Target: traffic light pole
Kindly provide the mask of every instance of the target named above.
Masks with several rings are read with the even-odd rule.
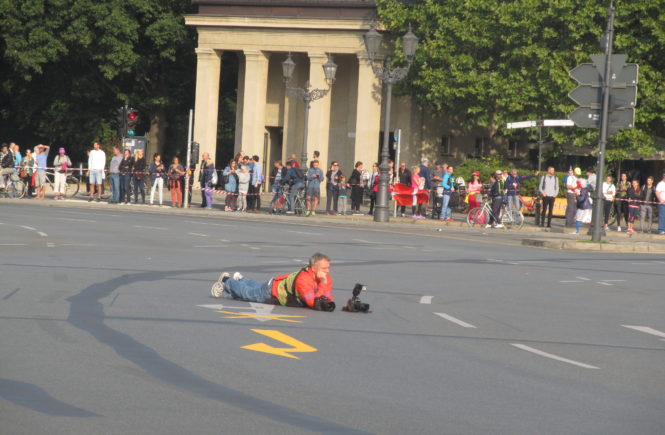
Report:
[[[605,154],[608,134],[609,122],[610,87],[611,73],[611,63],[614,27],[614,8],[611,1],[608,12],[608,22],[605,37],[605,53],[606,57],[605,72],[602,87],[602,92],[603,98],[601,112],[598,163],[596,184],[592,218],[592,242],[600,242],[603,231],[603,202],[602,186],[604,178]]]
[[[184,208],[189,208],[189,188],[191,180],[190,181],[191,163],[192,132],[193,112],[190,108],[189,121],[188,137],[187,150],[186,166],[185,175],[184,204]]]

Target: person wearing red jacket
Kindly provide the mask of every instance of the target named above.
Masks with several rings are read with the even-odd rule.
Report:
[[[232,278],[228,272],[221,273],[220,280],[212,285],[211,296],[219,298],[225,290],[235,299],[239,299],[247,301],[297,307],[304,307],[324,311],[334,311],[335,305],[332,293],[332,279],[330,275],[330,260],[325,254],[315,253],[309,258],[309,265],[296,272],[275,277],[264,283],[244,277],[239,272],[235,272]]]

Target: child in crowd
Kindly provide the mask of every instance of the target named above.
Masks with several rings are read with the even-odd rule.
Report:
[[[249,169],[248,165],[242,165],[241,171],[238,175],[239,188],[238,189],[239,196],[238,197],[239,201],[238,206],[238,211],[245,212],[247,207],[247,195],[249,187],[250,179]]]
[[[346,204],[349,190],[349,186],[346,181],[346,177],[343,175],[339,176],[338,190],[339,192],[338,197],[339,205],[338,203],[339,209],[339,213],[345,216],[346,212]]]

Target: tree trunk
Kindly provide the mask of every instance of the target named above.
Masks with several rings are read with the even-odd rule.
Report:
[[[148,143],[146,157],[147,161],[152,161],[154,153],[163,153],[166,139],[166,132],[168,127],[168,123],[166,117],[166,111],[162,108],[157,108],[151,115],[151,120],[150,129],[148,133]]]

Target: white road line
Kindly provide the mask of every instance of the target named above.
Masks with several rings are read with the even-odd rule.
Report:
[[[616,279],[614,280],[600,280],[603,282],[624,282],[627,280]]]
[[[196,233],[190,232],[186,234],[196,236],[203,237],[208,237],[208,235],[200,233]]]
[[[196,245],[192,247],[195,248],[225,248],[230,246],[228,245]]]
[[[599,284],[608,286],[612,286],[614,285],[608,282],[600,281],[596,283]]]
[[[55,219],[59,220],[72,221],[83,222],[96,223],[96,221],[95,220],[87,219],[72,218],[56,217]]]
[[[19,243],[0,243],[0,246],[27,246],[27,244]]]
[[[21,227],[28,230],[37,231],[35,228],[28,226],[23,225],[19,226]]]
[[[420,299],[419,303],[424,304],[431,304],[433,296],[422,296]]]
[[[639,331],[645,333],[657,336],[663,338],[665,338],[665,332],[660,331],[650,327],[645,326],[625,325],[621,325],[621,326]]]
[[[321,233],[316,233],[300,231],[290,230],[286,230],[286,232],[299,234],[308,235],[314,235],[319,236],[324,234]]]
[[[48,237],[48,234],[40,231],[38,231],[38,234],[42,237]]]
[[[494,262],[498,262],[500,263],[504,261],[499,259],[494,259],[491,258],[487,259],[485,260],[487,261]]]
[[[163,230],[167,230],[167,228],[161,227],[147,226],[137,225],[132,226],[135,228],[146,229]]]
[[[436,312],[434,314],[439,316],[451,322],[463,327],[468,328],[476,328],[476,326],[472,325],[452,316],[449,315],[445,313],[440,313]]]
[[[522,350],[533,353],[537,355],[563,362],[584,368],[591,369],[600,369],[598,367],[558,356],[553,354],[547,353],[526,345],[518,343],[511,343],[511,345]]]
[[[584,281],[574,280],[563,280],[558,282],[563,283],[579,283]]]
[[[202,225],[216,226],[231,227],[236,226],[234,225],[229,224],[211,223],[202,222],[192,221],[187,221],[186,219],[185,223],[188,223]]]
[[[588,281],[591,279],[589,278],[577,276],[575,276],[575,278],[581,280]]]
[[[353,241],[370,244],[383,244],[385,243],[370,241],[362,239],[352,239],[352,241]]]
[[[53,248],[55,247],[55,243],[48,242],[47,245],[48,248]]]
[[[300,263],[303,263],[303,260],[297,259],[292,259],[292,261]]]
[[[220,239],[221,242],[229,242],[229,240],[225,239]]]

